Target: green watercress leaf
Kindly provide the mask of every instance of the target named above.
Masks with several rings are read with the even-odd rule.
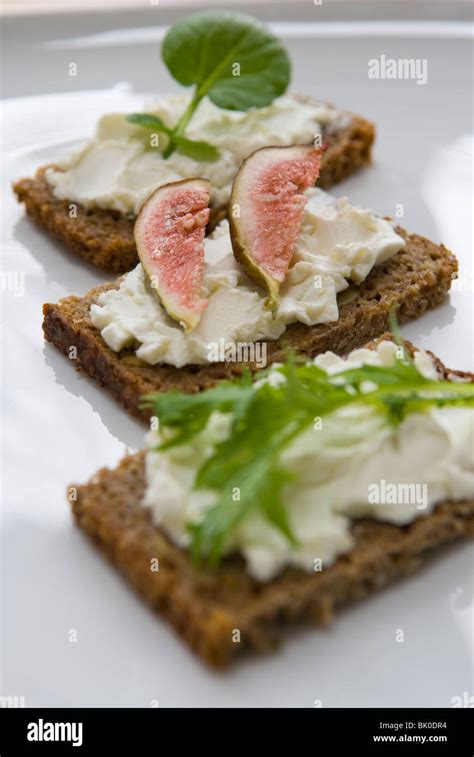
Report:
[[[218,148],[206,142],[188,139],[183,135],[187,126],[203,97],[207,95],[214,104],[224,109],[243,111],[267,106],[277,97],[285,92],[290,81],[291,67],[287,53],[280,41],[255,19],[245,15],[231,12],[210,10],[193,14],[178,22],[169,29],[164,39],[161,50],[163,61],[176,81],[186,86],[194,86],[194,92],[188,105],[173,128],[167,127],[161,119],[150,114],[133,114],[128,117],[128,121],[166,133],[169,139],[162,153],[165,160],[176,150],[197,160],[212,161],[219,157]]]
[[[172,129],[165,124],[162,119],[154,115],[146,113],[134,113],[126,116],[126,120],[131,123],[150,129],[162,132],[168,135],[172,133]]]
[[[173,141],[176,145],[177,150],[181,153],[198,161],[212,162],[217,160],[220,155],[218,148],[208,142],[199,140],[192,140],[182,136],[174,135],[173,137]]]
[[[254,19],[242,14],[211,10],[190,15],[172,26],[165,36],[162,46],[162,57],[172,76],[185,87],[195,85],[195,95],[200,99],[206,94],[215,105],[224,109],[245,111],[253,107],[264,107],[286,91],[290,80],[291,68],[287,53],[280,40]]]
[[[198,161],[216,161],[219,157],[219,150],[213,145],[207,142],[199,140],[192,140],[182,136],[176,135],[173,130],[164,123],[162,119],[152,114],[144,113],[134,113],[126,116],[126,121],[154,131],[163,133],[171,138],[178,151]]]

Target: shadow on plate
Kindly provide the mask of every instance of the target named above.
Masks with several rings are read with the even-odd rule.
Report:
[[[451,302],[448,295],[443,304],[430,311],[425,312],[422,316],[415,320],[404,323],[401,327],[401,331],[403,336],[411,341],[418,347],[425,349],[432,349],[430,346],[430,338],[435,336],[436,332],[454,323],[456,316],[456,308]],[[456,369],[457,365],[448,365],[448,368]],[[439,358],[443,359],[443,354],[438,354]]]
[[[107,274],[80,258],[51,234],[35,225],[31,219],[24,215],[16,223],[13,230],[13,237],[23,247],[27,249],[42,268],[49,283],[58,284],[71,294],[83,294],[94,286],[112,279],[114,274]]]
[[[93,379],[75,370],[74,365],[64,356],[57,351],[52,345],[45,343],[43,347],[43,354],[45,363],[53,372],[56,384],[64,388],[68,393],[84,400],[91,406],[92,410],[100,416],[102,422],[113,436],[131,450],[141,449],[144,445],[144,436],[147,430],[146,425],[134,419],[110,397],[106,390],[101,388]],[[98,467],[102,464],[98,460]]]

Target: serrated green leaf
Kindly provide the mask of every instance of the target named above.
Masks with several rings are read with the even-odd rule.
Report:
[[[291,480],[290,473],[282,468],[280,455],[297,435],[313,424],[314,418],[326,416],[338,409],[353,404],[372,406],[391,423],[398,424],[410,413],[423,412],[432,407],[451,405],[474,407],[474,384],[428,379],[419,373],[413,361],[402,359],[389,366],[362,365],[330,376],[314,364],[299,364],[292,358],[276,370],[286,379],[276,385],[264,381],[254,388],[249,374],[234,382],[224,382],[213,388],[194,395],[186,395],[174,392],[164,395],[150,395],[146,402],[160,419],[161,427],[171,431],[172,439],[162,444],[161,449],[186,443],[204,430],[213,411],[230,413],[232,417],[231,431],[227,438],[215,446],[213,452],[196,473],[195,487],[217,492],[217,502],[206,511],[201,522],[189,526],[192,537],[191,551],[195,559],[207,559],[215,565],[223,554],[235,528],[253,510],[257,510],[292,543],[296,543],[282,499],[284,488]],[[231,496],[236,487],[240,494],[239,499]]]
[[[234,382],[222,382],[212,388],[194,395],[182,393],[175,389],[165,394],[158,394],[144,395],[140,404],[141,408],[152,408],[155,416],[159,417],[161,426],[173,430],[176,434],[161,445],[160,450],[181,445],[201,432],[205,427],[212,413],[216,411],[224,413],[231,412],[237,417],[242,413],[245,404],[253,395],[252,380],[249,373],[245,372],[243,376]]]

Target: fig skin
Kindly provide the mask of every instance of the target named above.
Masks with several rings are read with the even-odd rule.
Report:
[[[264,306],[274,311],[278,308],[279,302],[279,283],[269,276],[254,262],[245,245],[241,243],[238,229],[233,217],[231,209],[229,215],[229,225],[232,247],[234,256],[247,275],[256,283],[262,287],[268,294]]]
[[[207,301],[197,298],[197,307],[195,311],[191,308],[179,302],[178,293],[166,291],[166,286],[160,287],[159,280],[159,271],[155,268],[143,238],[145,218],[149,212],[154,206],[159,207],[159,201],[166,205],[166,196],[178,188],[199,188],[207,193],[207,207],[202,207],[189,219],[184,219],[182,223],[183,231],[191,233],[196,227],[205,228],[209,217],[209,196],[210,184],[208,180],[199,178],[192,178],[166,184],[157,188],[142,206],[135,222],[134,233],[139,259],[148,279],[151,289],[169,316],[180,324],[183,329],[188,332],[194,329],[198,324],[203,311],[207,305]],[[179,293],[182,294],[182,287]]]
[[[317,147],[310,145],[297,145],[283,146],[279,145],[270,147],[264,147],[255,151],[244,160],[234,180],[230,199],[228,212],[230,233],[233,252],[236,259],[250,278],[264,289],[268,294],[266,306],[275,311],[279,304],[279,291],[281,282],[271,276],[254,258],[251,251],[242,236],[242,208],[246,200],[242,201],[240,195],[242,191],[240,185],[255,156],[270,153],[274,156],[276,151],[282,151],[282,158],[296,152],[301,156],[318,154],[319,160],[325,148]],[[235,216],[234,207],[239,207],[240,216]],[[319,174],[318,170],[314,183],[316,183]],[[274,165],[278,167],[278,161]]]

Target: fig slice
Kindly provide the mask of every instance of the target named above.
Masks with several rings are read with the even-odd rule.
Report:
[[[303,214],[307,199],[302,192],[315,184],[319,175],[321,159],[324,148],[304,145],[262,147],[250,155],[242,164],[234,180],[229,207],[229,218],[231,238],[234,255],[246,272],[253,280],[266,288],[269,294],[268,305],[272,308],[277,307],[279,299],[279,288],[288,271],[300,231]]]
[[[170,317],[179,322],[187,332],[192,330],[198,323],[208,301],[200,297],[204,268],[204,249],[203,242],[209,215],[210,184],[207,180],[198,178],[179,181],[161,186],[153,193],[141,208],[134,227],[134,236],[140,261],[162,305]]]

